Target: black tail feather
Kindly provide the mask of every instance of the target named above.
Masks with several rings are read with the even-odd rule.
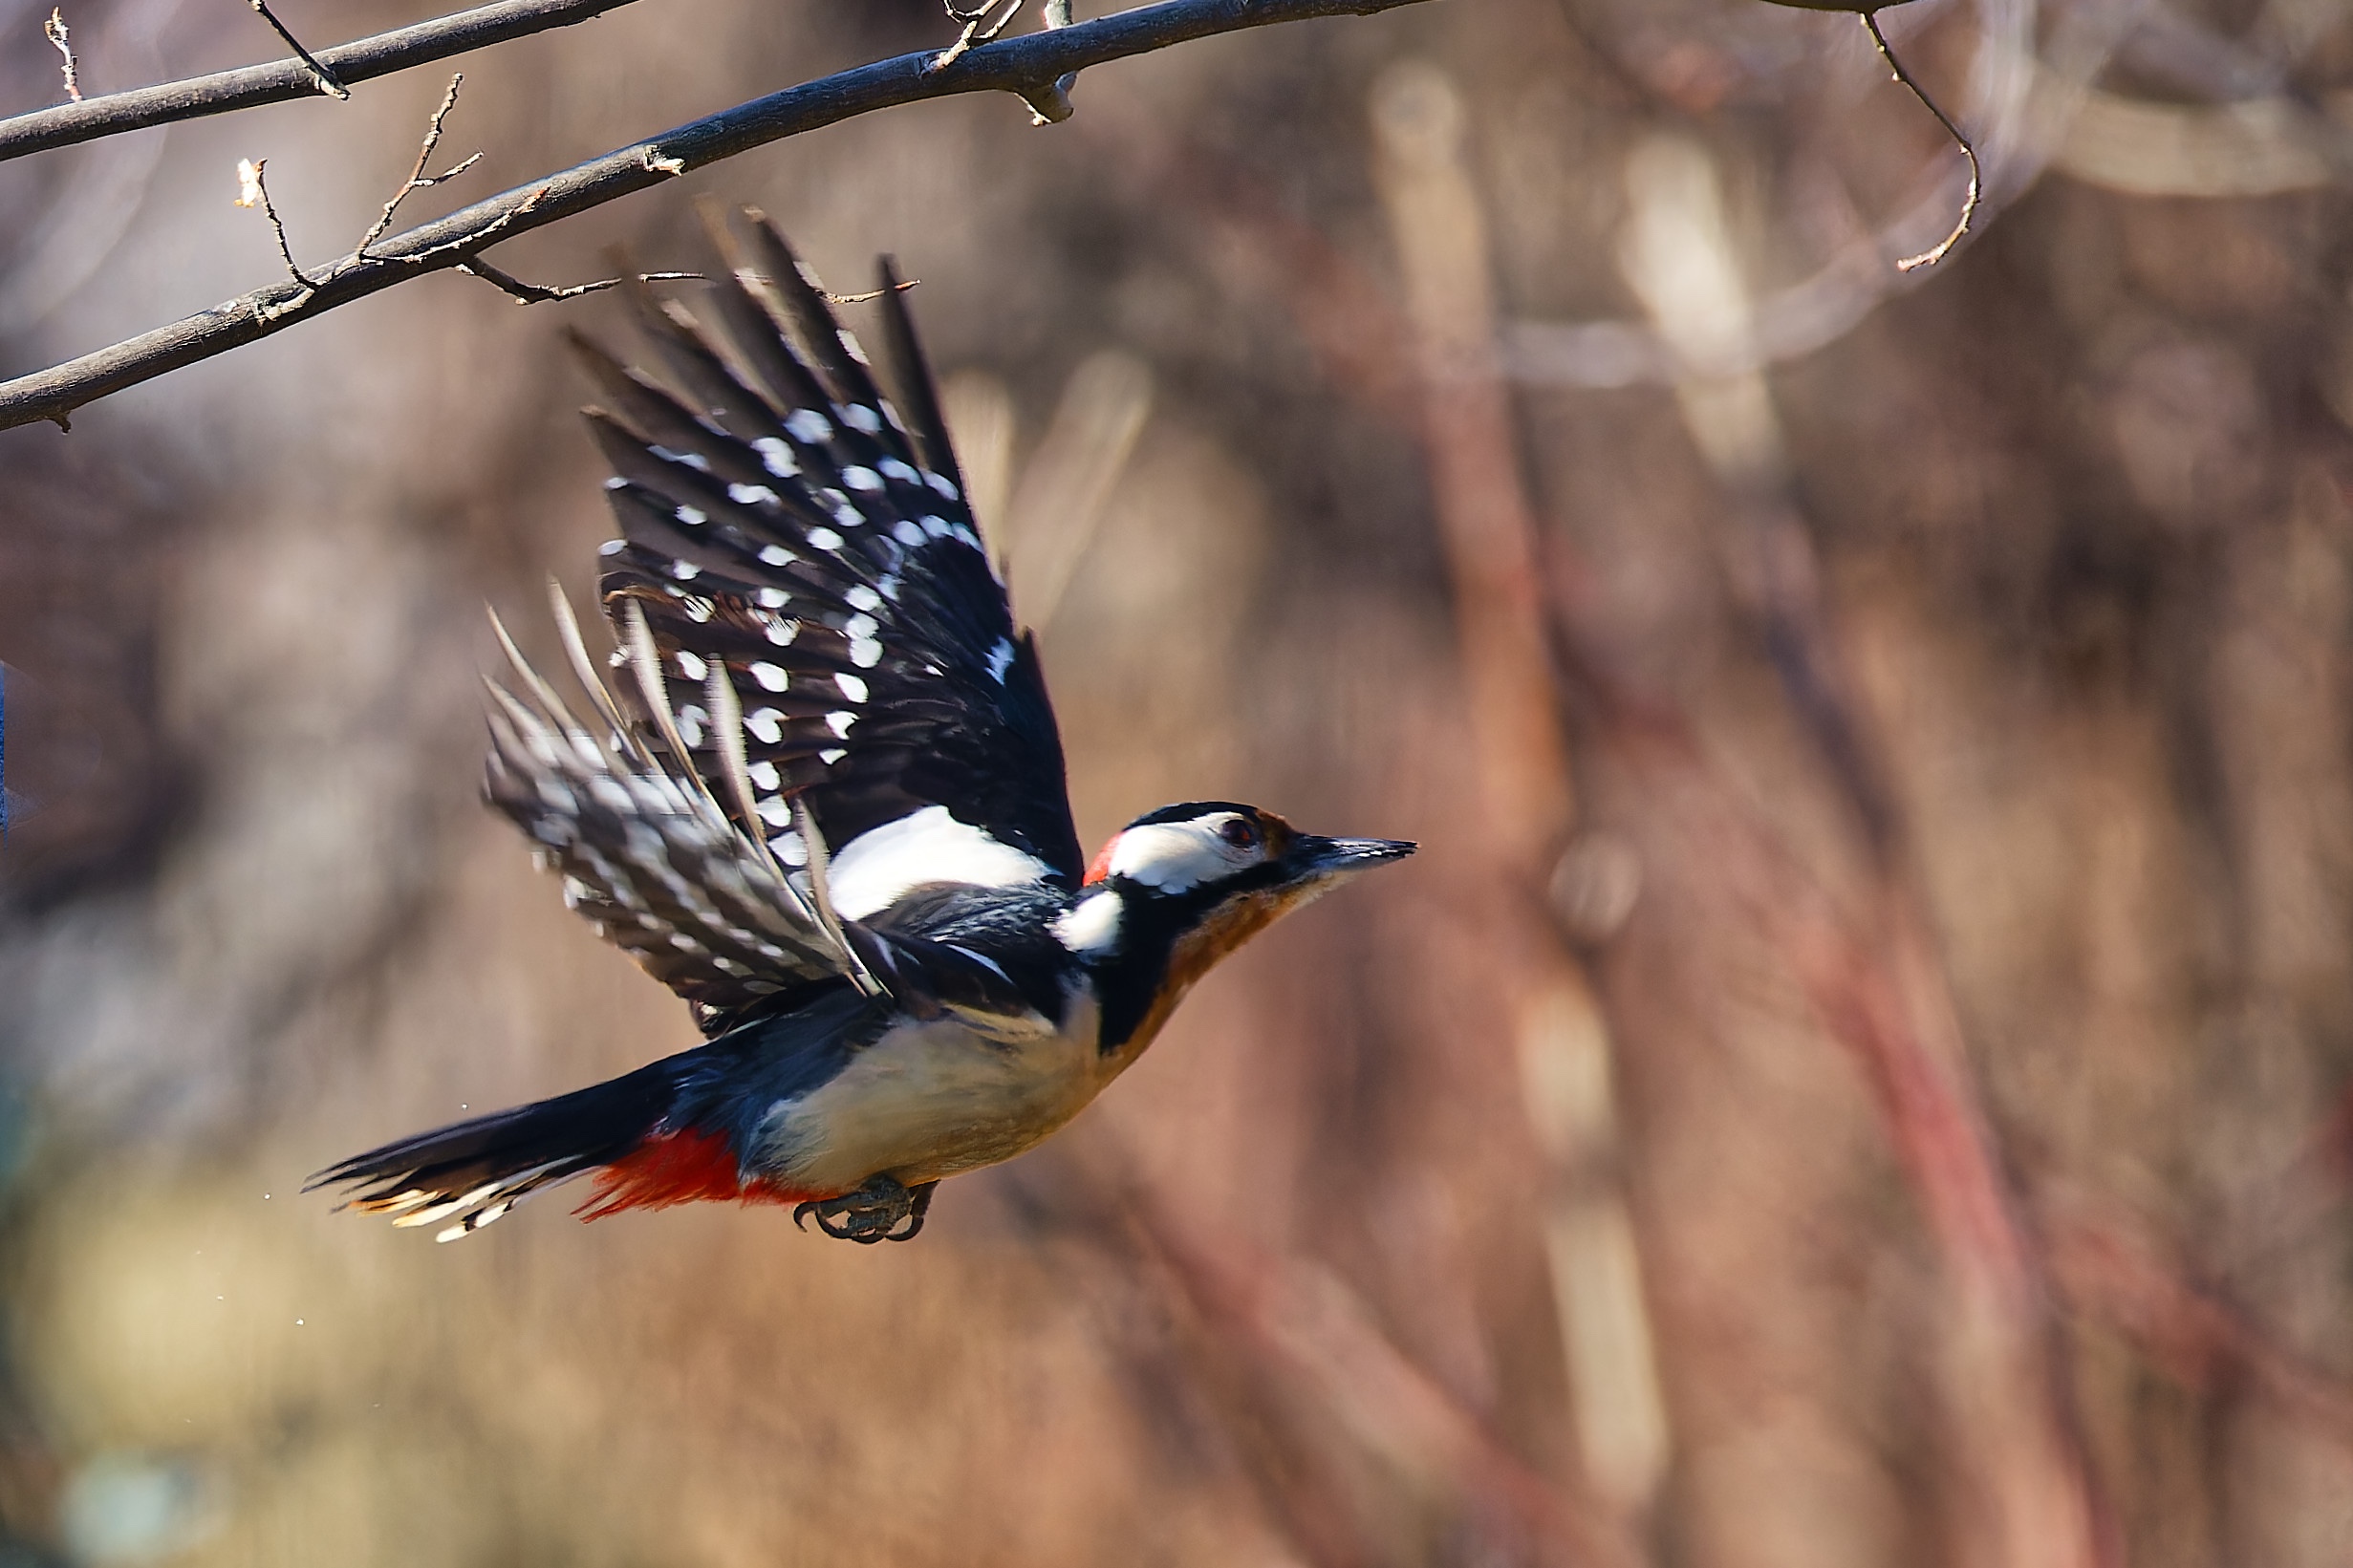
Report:
[[[410,1227],[447,1221],[438,1239],[450,1240],[495,1220],[524,1195],[619,1159],[658,1128],[673,1108],[680,1081],[676,1058],[594,1086],[405,1138],[339,1162],[313,1175],[304,1190],[341,1185],[356,1189],[347,1202],[364,1211],[393,1214],[395,1225]]]

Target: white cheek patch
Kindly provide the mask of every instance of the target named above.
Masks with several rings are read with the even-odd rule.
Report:
[[[1109,872],[1168,893],[1180,893],[1257,863],[1263,855],[1257,847],[1238,847],[1227,843],[1217,830],[1233,818],[1231,813],[1223,813],[1187,823],[1151,824],[1131,828],[1121,835],[1109,866]]]
[[[934,805],[865,832],[839,848],[831,862],[829,884],[833,905],[842,919],[859,919],[886,908],[911,888],[933,882],[954,882],[991,887],[1013,886],[1044,879],[1051,869],[1035,857],[996,840],[983,829],[958,821],[945,806]]]
[[[1107,889],[1090,893],[1055,920],[1052,932],[1063,946],[1073,954],[1090,958],[1107,956],[1116,951],[1120,938],[1125,902],[1116,891]]]

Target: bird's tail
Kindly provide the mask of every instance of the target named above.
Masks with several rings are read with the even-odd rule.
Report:
[[[579,1212],[591,1219],[632,1207],[660,1207],[700,1198],[766,1197],[764,1191],[745,1191],[732,1143],[724,1132],[674,1124],[683,1087],[703,1053],[696,1050],[592,1087],[412,1136],[346,1159],[312,1177],[305,1190],[339,1185],[354,1189],[349,1205],[391,1216],[398,1227],[443,1226],[436,1239],[449,1241],[492,1222],[530,1192],[594,1170],[600,1172],[599,1187]]]

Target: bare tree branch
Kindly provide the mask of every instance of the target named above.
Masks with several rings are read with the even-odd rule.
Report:
[[[247,0],[249,6],[294,54],[311,77],[313,84],[320,94],[347,101],[351,96],[349,88],[304,46],[269,7],[266,0]]]
[[[0,119],[0,161],[157,125],[316,96],[320,87],[301,60],[288,59],[86,99]],[[320,51],[313,62],[343,85],[369,80],[453,55],[593,18],[632,0],[501,0],[491,4]]]
[[[1069,73],[1043,88],[1024,95],[1032,111],[1034,124],[1041,126],[1064,121],[1076,112],[1069,95],[1077,78],[1075,73]],[[1049,30],[1070,26],[1072,21],[1070,0],[1043,0],[1041,20],[1043,28]]]
[[[289,279],[64,364],[0,383],[0,430],[42,419],[64,424],[73,411],[101,397],[257,340],[300,320],[395,286],[422,271],[458,267],[490,245],[771,142],[887,107],[961,94],[1001,90],[1030,99],[1078,70],[1208,36],[1288,21],[1389,11],[1419,0],[1166,0],[1110,16],[984,45],[939,70],[937,50],[904,54],[795,86],[669,130],[406,230],[332,264],[309,295]]]

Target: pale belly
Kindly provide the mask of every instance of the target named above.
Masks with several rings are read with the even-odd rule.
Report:
[[[1082,1110],[1131,1058],[1102,1059],[1096,1048],[1096,1010],[1083,1000],[1061,1030],[1003,1039],[984,1035],[952,1018],[902,1026],[858,1054],[839,1075],[810,1093],[777,1106],[763,1128],[756,1162],[780,1188],[826,1196],[854,1190],[880,1173],[911,1186],[1004,1161],[1032,1147]]]

